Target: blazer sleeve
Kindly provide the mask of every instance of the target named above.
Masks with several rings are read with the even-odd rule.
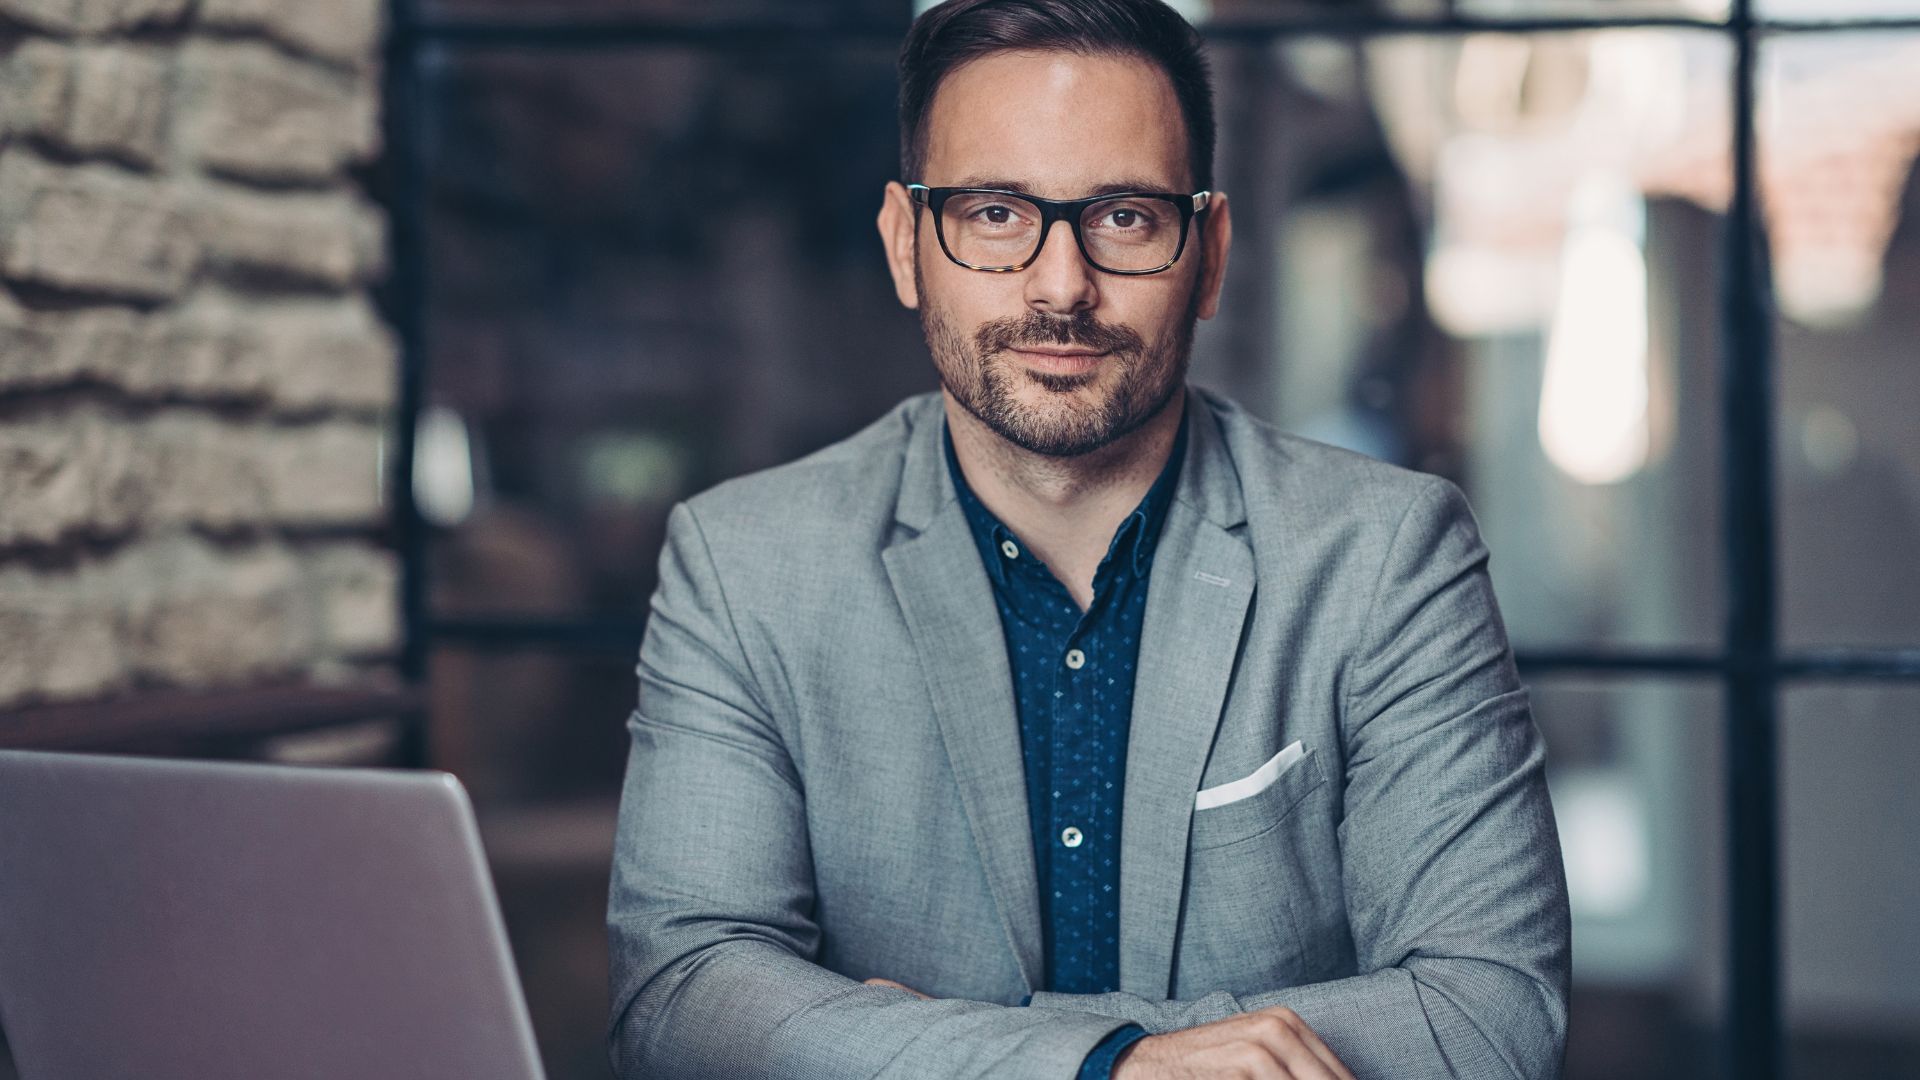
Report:
[[[1096,995],[1034,994],[1033,1006],[1080,1008],[1133,1021],[1156,1033],[1191,1027],[1240,1012],[1285,1004],[1314,1029],[1361,1080],[1443,1078],[1541,1080],[1558,1075],[1563,1063],[1569,983],[1570,923],[1559,841],[1544,779],[1544,745],[1517,674],[1486,570],[1488,556],[1464,497],[1454,484],[1435,477],[1412,501],[1389,543],[1347,677],[1342,722],[1347,780],[1339,834],[1343,882],[1360,974],[1353,977],[1236,997],[1222,990],[1188,1001],[1154,1001],[1122,992]]]
[[[628,1080],[718,1076],[794,1080],[813,1078],[1027,1077],[1070,1080],[1092,1048],[1126,1022],[1081,1010],[1018,1008],[958,999],[924,1000],[897,988],[867,985],[817,965],[822,933],[811,917],[815,898],[803,786],[739,642],[725,594],[694,512],[683,503],[671,511],[659,580],[637,665],[639,701],[627,724],[631,742],[619,812],[607,914],[610,967],[609,1055],[616,1075]]]

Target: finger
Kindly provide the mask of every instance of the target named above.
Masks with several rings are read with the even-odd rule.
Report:
[[[1277,1063],[1282,1075],[1292,1080],[1340,1080],[1337,1076],[1319,1059],[1301,1037],[1283,1010],[1259,1010],[1249,1016],[1254,1022],[1243,1029],[1247,1046],[1273,1058]]]
[[[1291,1028],[1300,1041],[1334,1080],[1356,1080],[1331,1049],[1305,1021],[1290,1009],[1281,1008],[1275,1010],[1275,1014]]]
[[[919,998],[930,1000],[930,996],[898,982],[883,978],[876,977],[865,980],[865,984],[886,986],[903,990]]]
[[[1287,1041],[1299,1049],[1285,1061],[1289,1068],[1294,1068],[1294,1062],[1301,1054],[1311,1058],[1311,1072],[1301,1072],[1302,1080],[1308,1076],[1330,1080],[1354,1080],[1354,1076],[1332,1052],[1332,1048],[1296,1013],[1284,1005],[1262,1010],[1281,1022],[1290,1036]]]

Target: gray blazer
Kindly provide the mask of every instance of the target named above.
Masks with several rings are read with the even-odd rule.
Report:
[[[1487,553],[1462,494],[1452,483],[1282,433],[1215,395],[1189,388],[1190,442],[1150,579],[1128,748],[1122,830],[1120,991],[1096,996],[1041,992],[1041,922],[1011,679],[989,582],[942,459],[940,396],[914,396],[856,435],[796,462],[726,482],[673,508],[643,647],[609,901],[612,1062],[621,1078],[1070,1078],[1093,1045],[1130,1020],[1157,1034],[1280,1003],[1294,1008],[1362,1080],[1557,1076],[1567,1022],[1569,920],[1559,844],[1543,778],[1544,751],[1486,574]],[[874,975],[900,981],[937,999],[861,983]]]

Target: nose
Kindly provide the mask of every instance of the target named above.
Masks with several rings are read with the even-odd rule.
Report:
[[[1062,220],[1054,222],[1036,260],[1023,271],[1026,301],[1032,309],[1058,314],[1070,314],[1093,308],[1098,300],[1096,272],[1083,258],[1069,222]]]

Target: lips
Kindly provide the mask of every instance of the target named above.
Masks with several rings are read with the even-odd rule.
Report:
[[[1056,374],[1079,374],[1094,370],[1107,353],[1080,350],[1070,351],[1020,348],[1016,347],[1009,350],[1028,366],[1040,371]]]

